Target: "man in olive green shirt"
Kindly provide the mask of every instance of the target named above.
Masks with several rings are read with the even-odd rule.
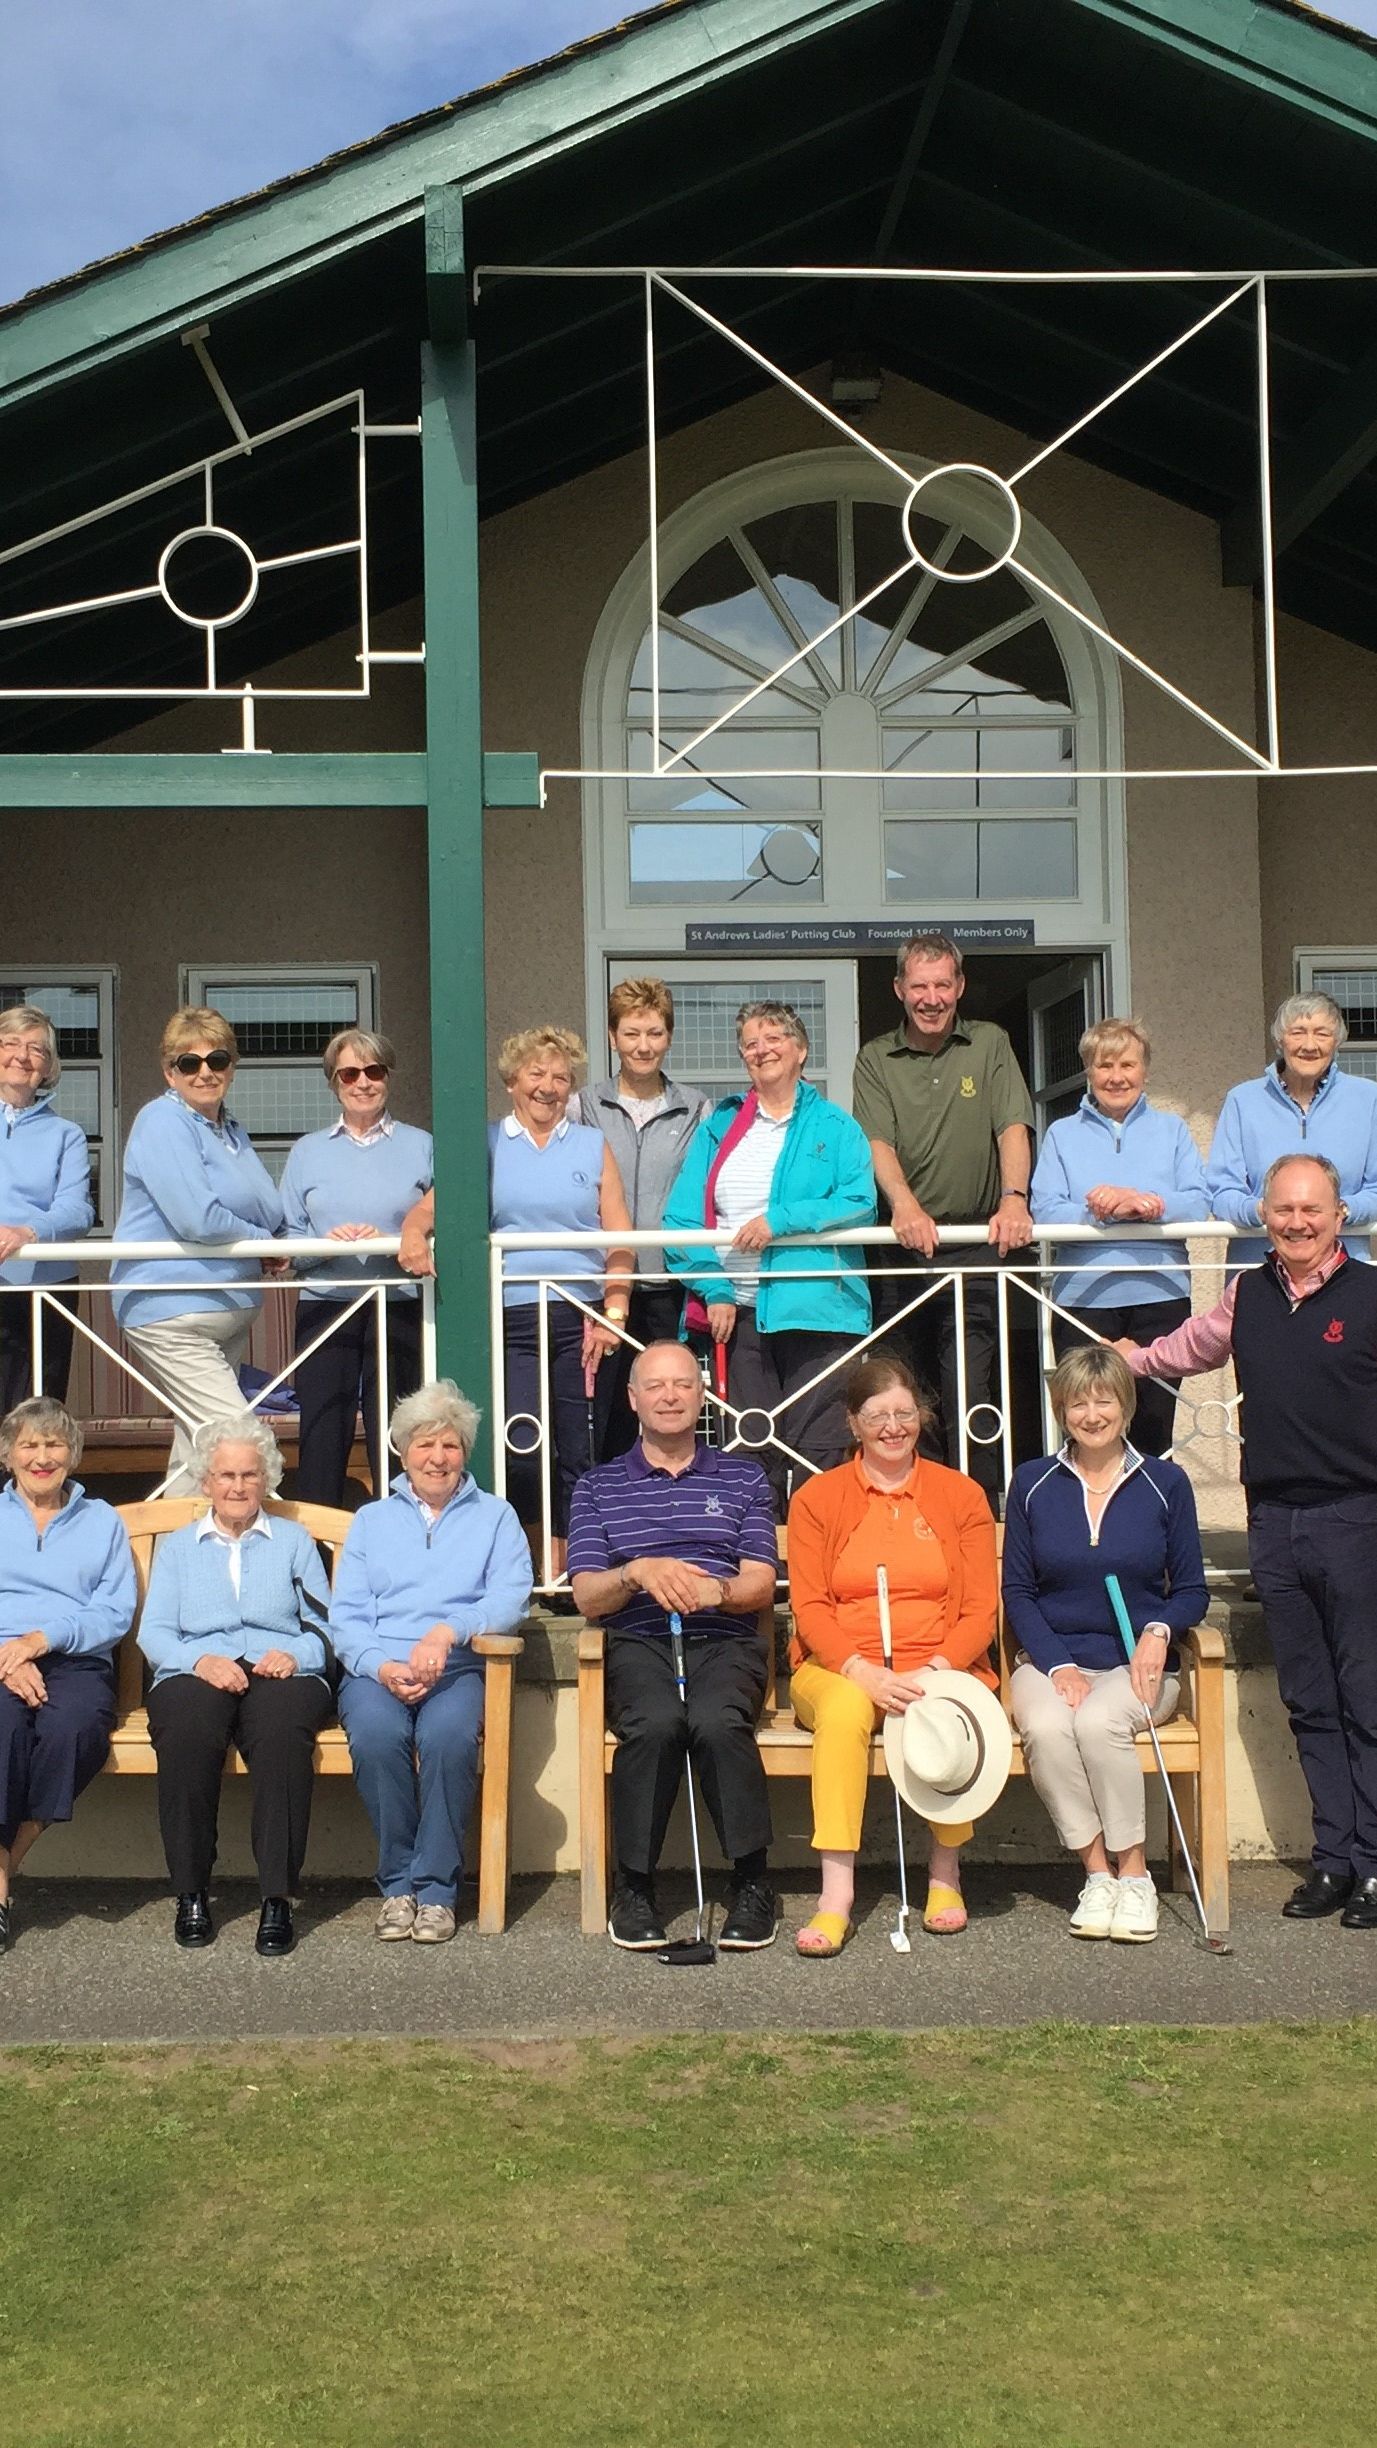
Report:
[[[878,1187],[888,1203],[902,1265],[926,1266],[935,1259],[940,1225],[985,1223],[988,1243],[1001,1259],[1030,1242],[1031,1102],[1009,1039],[994,1023],[962,1020],[959,1007],[966,983],[960,951],[945,937],[931,933],[911,938],[899,953],[894,988],[905,1014],[899,1028],[864,1045],[854,1073],[853,1110],[869,1139]],[[994,1277],[981,1273],[964,1286],[966,1390],[969,1473],[989,1490],[999,1487],[999,1440],[988,1441],[997,1424],[992,1398],[997,1307]],[[936,1295],[902,1323],[920,1376],[939,1382],[947,1458],[960,1464],[955,1299],[950,1292]],[[905,1309],[911,1296],[903,1282],[891,1275],[876,1282],[877,1318]],[[942,1267],[988,1263],[987,1252],[978,1247],[942,1253]]]

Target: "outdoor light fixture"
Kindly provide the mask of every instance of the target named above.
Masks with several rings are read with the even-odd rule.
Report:
[[[878,404],[882,389],[882,375],[878,360],[868,351],[853,350],[834,354],[829,379],[829,396],[833,407],[857,409]]]

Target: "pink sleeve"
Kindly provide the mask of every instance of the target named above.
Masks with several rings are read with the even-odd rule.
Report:
[[[1220,1302],[1208,1312],[1194,1316],[1173,1332],[1156,1337],[1150,1344],[1138,1348],[1128,1359],[1134,1377],[1151,1376],[1180,1377],[1204,1372],[1219,1366],[1229,1357],[1238,1278],[1230,1281]]]

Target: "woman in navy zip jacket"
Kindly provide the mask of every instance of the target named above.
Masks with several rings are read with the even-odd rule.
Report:
[[[1191,1308],[1185,1244],[1115,1241],[1114,1224],[1195,1222],[1208,1217],[1209,1200],[1201,1157],[1182,1118],[1149,1105],[1145,1093],[1151,1057],[1148,1035],[1136,1021],[1106,1018],[1086,1030],[1078,1046],[1088,1085],[1077,1112],[1053,1122],[1043,1141],[1030,1188],[1033,1223],[1097,1224],[1105,1231],[1104,1247],[1079,1246],[1057,1254],[1081,1263],[1053,1280],[1053,1300],[1071,1315],[1052,1318],[1056,1358],[1092,1339],[1146,1341],[1185,1322]],[[1175,1386],[1145,1380],[1139,1385],[1135,1442],[1142,1453],[1158,1456],[1171,1447],[1176,1401]]]
[[[1174,1713],[1180,1690],[1176,1638],[1201,1620],[1208,1602],[1193,1492],[1185,1473],[1169,1460],[1141,1455],[1126,1438],[1134,1407],[1134,1381],[1119,1353],[1091,1344],[1063,1358],[1048,1382],[1052,1408],[1066,1441],[1057,1455],[1019,1466],[1009,1486],[1004,1533],[1003,1599],[1018,1648],[1010,1696],[1030,1775],[1067,1848],[1079,1854],[1087,1876],[1069,1925],[1075,1936],[1143,1943],[1157,1934],[1157,1895],[1145,1861],[1145,1793],[1135,1738]],[[1111,1573],[1119,1580],[1138,1646],[1127,1663],[1105,1583]]]
[[[123,1525],[111,1505],[88,1497],[72,1476],[81,1454],[81,1429],[56,1401],[42,1397],[21,1404],[0,1423],[0,1466],[11,1478],[0,1498],[0,1954],[10,1943],[10,1879],[45,1826],[71,1818],[76,1799],[104,1764],[115,1715],[114,1652],[132,1622],[136,1599],[134,1561]]]

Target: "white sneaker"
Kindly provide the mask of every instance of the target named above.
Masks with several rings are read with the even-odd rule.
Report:
[[[374,1924],[374,1936],[383,1942],[394,1942],[411,1938],[417,1915],[415,1899],[410,1896],[385,1897]]]
[[[1112,1940],[1130,1943],[1146,1943],[1157,1936],[1159,1904],[1157,1892],[1151,1877],[1131,1877],[1118,1880],[1109,1935]]]
[[[1109,1873],[1091,1873],[1087,1879],[1070,1920],[1070,1932],[1079,1939],[1105,1939],[1110,1936],[1115,1916],[1120,1883]]]
[[[455,1936],[456,1920],[454,1911],[449,1908],[433,1904],[421,1904],[416,1910],[412,1933],[413,1941],[420,1944],[435,1944],[449,1942]]]

